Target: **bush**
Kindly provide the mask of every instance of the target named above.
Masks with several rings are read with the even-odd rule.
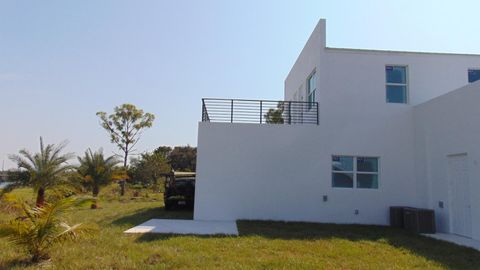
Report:
[[[70,226],[63,221],[64,215],[75,207],[83,205],[92,201],[88,199],[78,199],[71,197],[62,199],[52,203],[47,202],[41,206],[37,206],[33,207],[25,203],[17,203],[13,205],[19,211],[19,215],[7,223],[0,225],[0,236],[7,237],[10,243],[27,251],[31,257],[31,262],[38,262],[41,260],[49,258],[49,251],[55,244],[77,239],[85,234],[89,234],[96,230],[95,226],[80,224]]]

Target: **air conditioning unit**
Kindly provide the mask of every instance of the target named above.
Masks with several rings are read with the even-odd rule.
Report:
[[[424,233],[433,234],[436,232],[435,223],[435,218],[434,211],[429,209],[425,209],[411,208],[403,208],[403,218],[404,228],[413,232],[420,233]]]
[[[390,226],[398,228],[404,228],[404,208],[407,208],[403,206],[393,206],[391,207],[390,208]]]

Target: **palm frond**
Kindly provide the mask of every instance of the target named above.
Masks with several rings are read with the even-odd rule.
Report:
[[[71,226],[65,223],[61,223],[60,225],[64,230],[57,234],[53,240],[55,243],[59,243],[67,241],[74,241],[85,235],[90,235],[97,231],[98,231],[98,227],[91,225],[82,224],[82,223]]]
[[[74,169],[74,166],[68,164],[68,161],[74,156],[71,153],[61,154],[67,144],[66,140],[58,145],[50,144],[45,145],[42,137],[40,137],[40,152],[33,154],[27,150],[20,150],[18,155],[10,155],[9,157],[12,161],[16,162],[18,167],[27,170],[30,177],[29,182],[35,190],[43,189],[55,186],[63,182],[65,174]]]
[[[95,186],[94,196],[98,190],[100,186],[104,185],[113,180],[114,167],[120,162],[116,157],[112,156],[105,158],[102,148],[98,149],[100,150],[94,152],[90,149],[87,149],[83,157],[79,157],[78,159],[80,163],[79,167],[77,168],[77,172],[85,178],[89,180],[83,183],[88,186],[93,191]]]
[[[70,226],[62,220],[65,214],[71,211],[75,208],[91,201],[89,198],[71,198],[60,199],[54,203],[47,203],[41,207],[32,207],[25,203],[22,203],[22,214],[8,223],[0,224],[0,237],[6,237],[11,244],[23,247],[32,255],[32,260],[36,260],[45,256],[52,245],[70,240],[75,240],[84,235],[93,233],[97,226],[81,224]]]

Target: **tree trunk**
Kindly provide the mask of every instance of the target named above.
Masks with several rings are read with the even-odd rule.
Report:
[[[125,195],[125,191],[126,179],[124,179],[120,181],[120,186],[121,190],[120,191],[120,195],[123,196]],[[127,165],[128,155],[128,151],[125,151],[124,160],[124,164],[125,175],[127,172]],[[128,143],[126,146],[127,150],[128,148]]]
[[[99,188],[98,184],[94,183],[92,191],[93,196],[95,199],[95,200],[91,205],[91,209],[96,209],[98,208],[97,201],[96,199],[99,193]]]
[[[43,188],[39,188],[37,192],[36,206],[39,207],[43,207],[45,203],[45,189]]]
[[[158,179],[156,173],[154,173],[153,178],[153,190],[156,194],[157,193],[159,192]]]
[[[99,188],[98,184],[95,183],[93,186],[92,191],[93,197],[97,197],[99,193]]]
[[[119,180],[121,181],[119,182],[121,190],[120,191],[120,195],[123,196],[125,195],[125,182],[127,181],[123,180]]]

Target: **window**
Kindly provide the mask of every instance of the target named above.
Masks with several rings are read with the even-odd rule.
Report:
[[[316,83],[316,73],[315,71],[308,77],[307,84],[307,93],[308,109],[311,109],[313,105],[312,103],[315,102]]]
[[[378,158],[374,157],[364,157],[342,156],[332,156],[332,187],[341,188],[373,189],[378,189],[379,171]]]
[[[468,72],[468,82],[471,83],[476,81],[480,79],[480,69],[469,69]]]
[[[387,103],[402,103],[407,104],[407,93],[408,89],[407,80],[407,66],[386,66],[386,97]]]
[[[336,156],[332,156],[332,186],[335,187],[353,188],[354,184],[354,157]]]

